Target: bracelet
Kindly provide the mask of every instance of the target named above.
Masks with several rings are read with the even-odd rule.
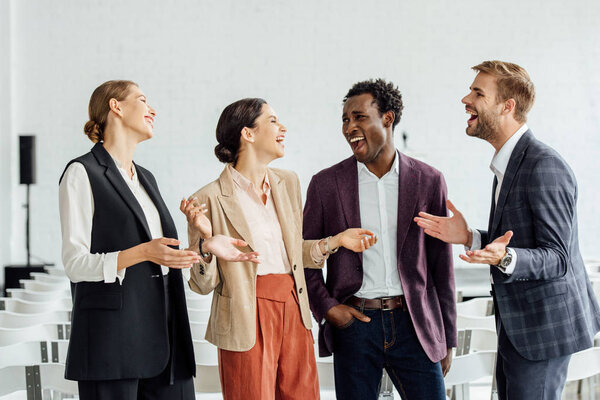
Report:
[[[206,239],[200,238],[199,245],[199,253],[203,259],[205,259],[211,256],[211,253],[209,252],[204,253],[202,250],[202,246],[205,240]]]
[[[330,255],[336,253],[339,249],[339,247],[335,248],[337,249],[331,250],[331,249],[329,245],[329,240],[331,237],[332,236],[328,236],[325,240],[325,249],[326,253]]]

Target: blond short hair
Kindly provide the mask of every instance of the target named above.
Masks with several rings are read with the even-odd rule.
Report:
[[[528,113],[534,104],[535,98],[535,89],[534,85],[525,69],[516,64],[497,60],[485,61],[471,68],[475,71],[487,73],[495,77],[498,89],[497,99],[498,103],[513,98],[516,103],[514,116],[517,121],[522,123],[526,122]]]

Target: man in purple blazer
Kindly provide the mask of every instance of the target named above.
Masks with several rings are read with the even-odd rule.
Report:
[[[355,83],[344,99],[342,132],[353,152],[353,156],[316,174],[309,185],[304,213],[304,239],[315,239],[332,235],[351,227],[362,227],[376,233],[380,241],[363,254],[340,249],[328,249],[327,280],[320,269],[305,270],[311,309],[320,326],[319,343],[321,357],[333,354],[337,399],[376,399],[384,367],[404,399],[445,399],[443,376],[451,365],[451,348],[456,346],[456,316],[452,254],[450,246],[425,234],[412,220],[421,210],[437,215],[446,213],[446,186],[442,174],[430,166],[400,153],[394,146],[393,130],[400,120],[403,107],[401,94],[392,83],[379,79]]]

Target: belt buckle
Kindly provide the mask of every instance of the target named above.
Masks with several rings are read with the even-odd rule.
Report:
[[[381,310],[383,311],[387,311],[393,309],[389,307],[392,305],[386,302],[388,302],[394,298],[395,297],[383,297],[379,299],[380,301]],[[384,305],[385,304],[387,305]]]

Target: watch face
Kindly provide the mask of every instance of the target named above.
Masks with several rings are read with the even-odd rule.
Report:
[[[504,256],[501,261],[501,265],[504,267],[506,267],[511,263],[512,259],[512,255],[508,254]]]

